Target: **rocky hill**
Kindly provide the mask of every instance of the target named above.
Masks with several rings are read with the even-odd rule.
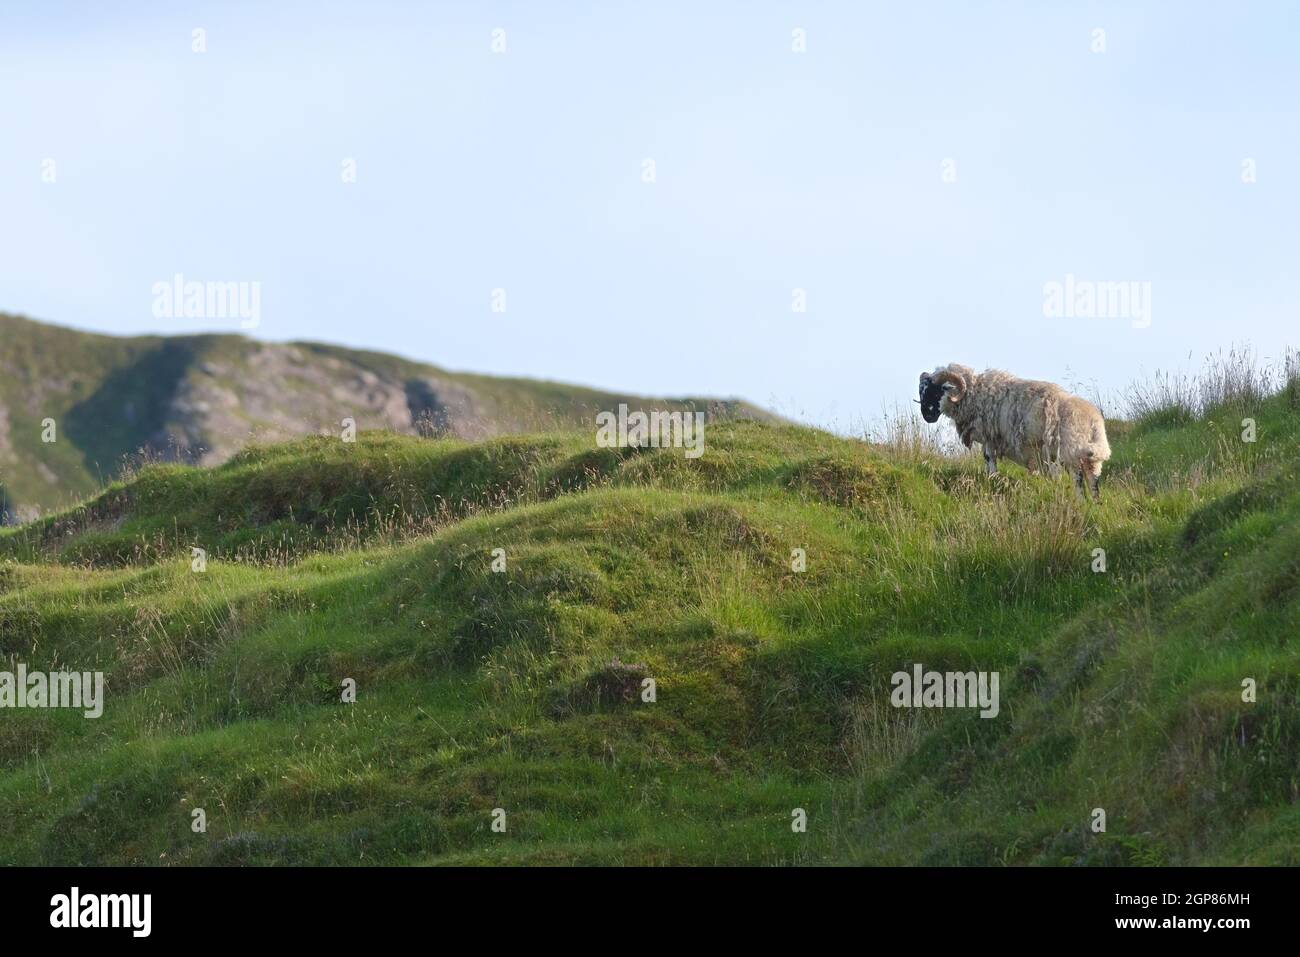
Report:
[[[77,331],[0,313],[0,507],[7,522],[27,519],[85,496],[120,472],[125,456],[218,465],[247,445],[340,431],[342,419],[352,417],[358,429],[385,428],[399,433],[479,439],[505,433],[552,431],[593,425],[596,412],[615,409],[620,402],[664,409],[704,408],[716,417],[771,418],[746,402],[685,397],[656,400],[543,381],[457,373],[394,356],[309,342],[267,343],[236,335],[114,337]]]

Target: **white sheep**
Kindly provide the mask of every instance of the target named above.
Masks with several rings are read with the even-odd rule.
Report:
[[[976,374],[971,368],[954,363],[920,375],[920,402],[923,419],[933,424],[941,414],[951,417],[965,446],[980,442],[989,475],[996,471],[996,459],[1003,456],[1031,470],[1066,468],[1086,501],[1085,477],[1096,500],[1100,502],[1099,481],[1103,463],[1111,456],[1102,414],[1094,405],[1050,382],[1020,379],[995,368]]]

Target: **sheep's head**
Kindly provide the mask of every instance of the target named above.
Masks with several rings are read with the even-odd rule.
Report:
[[[919,400],[923,419],[930,424],[937,422],[942,410],[942,398],[947,397],[950,403],[957,404],[964,398],[967,387],[965,379],[959,374],[946,369],[932,373],[920,373],[919,390]]]
[[[940,413],[940,402],[943,392],[941,385],[934,383],[932,375],[923,371],[920,375],[919,388],[919,399],[921,415],[925,421],[932,424],[938,420]]]

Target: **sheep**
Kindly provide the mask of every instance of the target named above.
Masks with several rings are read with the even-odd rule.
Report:
[[[1068,468],[1077,489],[1087,502],[1086,478],[1096,502],[1100,502],[1099,482],[1103,464],[1111,456],[1103,416],[1093,404],[1049,382],[1020,379],[1000,370],[992,369],[976,374],[971,368],[954,363],[920,375],[920,405],[924,421],[934,424],[943,413],[952,419],[965,446],[980,442],[988,474],[994,474],[998,457],[1010,459],[1032,471]]]

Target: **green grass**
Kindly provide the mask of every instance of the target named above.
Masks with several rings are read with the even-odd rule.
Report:
[[[354,445],[323,438],[245,451],[217,469],[154,465],[107,486],[80,506],[0,535],[0,654],[31,669],[104,670],[109,691],[102,719],[57,710],[0,711],[0,862],[21,864],[556,863],[1188,864],[1300,863],[1300,420],[1286,389],[1248,402],[1115,423],[1101,507],[1081,504],[1069,484],[1010,470],[990,481],[976,458],[947,458],[904,445],[871,445],[796,426],[741,421],[708,426],[706,454],[693,461],[670,449],[593,449],[591,431],[466,442],[362,432]],[[890,708],[890,675],[919,661],[930,669],[999,671],[1001,715]],[[1240,418],[1257,419],[1257,442],[1240,442]],[[207,572],[191,572],[190,548],[207,549]],[[791,831],[793,809],[807,810],[807,833]],[[1096,807],[1107,811],[1106,833],[1088,829]],[[207,833],[191,831],[192,809],[206,811]],[[1258,700],[1242,702],[1242,679],[1256,680]],[[1106,549],[1107,572],[1093,573],[1093,549]],[[339,687],[350,677],[358,700],[343,704]],[[506,810],[506,832],[492,831],[493,809]],[[506,571],[492,571],[493,549],[505,549]],[[644,678],[655,680],[656,701],[641,700]],[[806,552],[806,571],[791,570],[794,548]]]

